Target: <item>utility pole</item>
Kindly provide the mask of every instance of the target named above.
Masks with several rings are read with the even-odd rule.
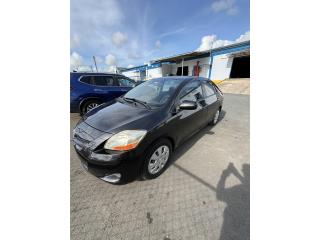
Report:
[[[94,64],[95,64],[96,72],[98,72],[98,70],[96,62],[95,56],[93,56]]]
[[[183,75],[184,73],[183,69],[184,67],[184,58],[182,58],[182,69],[181,76],[185,76]]]
[[[213,61],[213,58],[212,53],[214,41],[212,41],[212,43],[210,51],[210,59],[209,72],[209,76],[208,77],[210,81],[211,78],[211,73]]]

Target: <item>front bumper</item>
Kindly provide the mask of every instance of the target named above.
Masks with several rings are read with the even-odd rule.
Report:
[[[143,160],[143,149],[137,148],[130,151],[105,151],[102,146],[106,140],[112,136],[112,134],[103,132],[94,128],[82,121],[80,121],[77,125],[73,132],[73,144],[76,152],[84,168],[89,172],[97,177],[106,181],[108,175],[116,174],[116,176],[121,175],[119,181],[123,182],[133,180],[139,175],[139,171]]]
[[[106,181],[106,177],[114,174],[121,174],[118,182],[125,182],[133,180],[138,177],[141,164],[140,157],[135,156],[134,152],[124,152],[120,154],[93,154],[93,156],[99,155],[100,160],[92,158],[82,152],[77,145],[74,145],[77,154],[79,158],[84,169],[93,175],[105,181],[112,182],[107,180]]]

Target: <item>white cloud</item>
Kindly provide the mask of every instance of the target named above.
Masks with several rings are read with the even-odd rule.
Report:
[[[227,15],[234,15],[238,13],[238,8],[235,3],[235,0],[217,0],[213,2],[211,6],[213,11],[216,12],[226,12]]]
[[[216,48],[221,47],[234,43],[246,41],[250,40],[250,31],[248,31],[244,34],[240,35],[241,36],[234,41],[228,40],[224,40],[218,39],[216,35],[209,35],[202,37],[200,46],[198,48],[196,51],[203,51],[208,50],[212,48]]]
[[[71,70],[72,70],[84,65],[84,61],[81,55],[80,55],[76,52],[72,52],[72,54],[70,56],[70,66]]]
[[[159,49],[161,47],[161,43],[160,40],[157,40],[155,43],[155,47]]]
[[[209,49],[214,48],[220,47],[228,45],[232,43],[232,41],[226,40],[222,40],[218,39],[216,35],[209,35],[202,37],[201,44],[197,50],[198,51],[204,51]]]
[[[115,46],[120,47],[124,45],[126,43],[128,39],[127,35],[121,32],[116,32],[112,34],[112,42]]]
[[[117,60],[115,56],[111,54],[108,54],[105,58],[105,63],[110,66],[115,66],[117,62]]]
[[[127,67],[127,68],[131,68],[135,66],[133,64],[129,64]]]
[[[244,34],[240,35],[241,36],[234,41],[236,42],[241,42],[250,40],[250,31],[248,31]]]
[[[119,4],[118,0],[110,0],[104,1],[98,0],[94,1],[90,0],[71,0],[71,23],[77,24],[80,28],[82,27],[83,29],[92,26],[92,27],[99,26],[103,26],[108,27],[120,24],[124,17]]]
[[[80,39],[78,35],[76,34],[75,34],[71,37],[70,42],[70,48],[73,49],[79,46],[80,46]]]
[[[116,66],[112,65],[114,66],[110,66],[107,68],[107,72],[116,73],[116,68],[117,70]]]

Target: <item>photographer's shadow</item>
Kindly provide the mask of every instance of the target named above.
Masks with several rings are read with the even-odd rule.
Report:
[[[216,195],[217,199],[226,203],[227,205],[224,211],[224,217],[219,240],[245,240],[250,239],[250,164],[242,164],[242,171],[243,175],[241,175],[231,162],[229,165],[222,173],[216,189]],[[229,188],[225,188],[226,180],[232,174],[240,180],[241,184]]]

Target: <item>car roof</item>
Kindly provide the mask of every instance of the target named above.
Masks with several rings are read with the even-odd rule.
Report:
[[[116,73],[109,73],[93,72],[70,72],[71,75],[94,75],[107,76],[111,76],[109,75],[116,76],[124,76],[124,75]]]
[[[181,81],[182,82],[186,82],[195,80],[202,81],[208,81],[208,79],[203,77],[193,76],[167,76],[165,77],[160,77],[163,79],[176,79]]]

